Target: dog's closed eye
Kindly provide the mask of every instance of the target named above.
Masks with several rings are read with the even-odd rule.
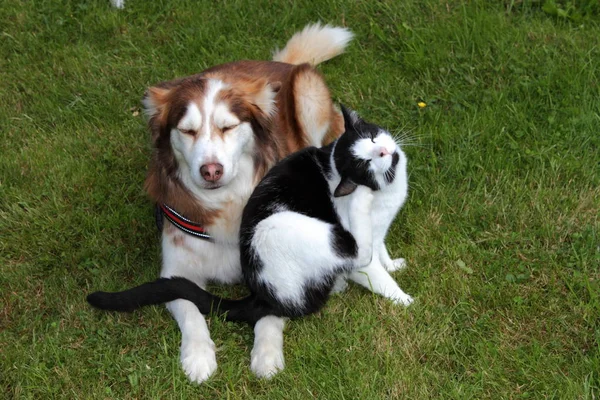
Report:
[[[233,125],[232,125],[221,128],[222,132],[226,132],[231,130],[237,127],[239,125],[237,124]]]

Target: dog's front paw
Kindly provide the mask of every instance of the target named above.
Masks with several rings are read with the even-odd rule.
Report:
[[[401,270],[405,268],[406,266],[406,262],[404,258],[398,258],[393,260],[392,260],[384,265],[385,269],[389,272],[393,272]]]
[[[411,296],[404,293],[396,297],[392,298],[392,300],[395,304],[399,305],[408,306],[414,302],[414,300]]]
[[[265,344],[258,349],[253,349],[251,356],[251,369],[257,377],[269,379],[270,378],[279,372],[284,369],[284,357],[282,349],[275,346]]]
[[[217,366],[214,343],[210,340],[201,340],[183,341],[181,348],[181,364],[186,374],[190,380],[197,383],[201,383],[209,378],[216,370]]]

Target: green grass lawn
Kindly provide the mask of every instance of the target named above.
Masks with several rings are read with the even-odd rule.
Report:
[[[600,395],[600,22],[597,1],[484,1],[420,0],[291,2],[253,1],[129,1],[124,11],[111,8],[108,0],[79,1],[15,0],[0,3],[0,398],[210,398],[251,399],[517,398],[598,399]],[[218,350],[219,370],[205,385],[190,384],[179,366],[179,329],[163,307],[148,308],[127,316],[98,312],[88,307],[84,296],[93,289],[119,290],[156,278],[161,265],[152,206],[142,189],[150,152],[149,136],[140,111],[140,97],[149,85],[237,59],[269,59],[272,50],[309,22],[318,20],[351,28],[357,35],[346,54],[321,66],[335,99],[357,109],[364,117],[410,137],[407,143],[411,188],[408,202],[390,232],[388,243],[393,256],[406,256],[410,267],[394,276],[417,301],[406,310],[355,286],[332,300],[321,314],[287,324],[285,346],[286,370],[270,381],[257,380],[248,369],[253,336],[251,328],[211,318],[208,323]]]

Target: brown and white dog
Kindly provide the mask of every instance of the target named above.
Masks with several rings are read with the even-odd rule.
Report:
[[[343,133],[343,119],[332,103],[329,91],[323,79],[314,66],[343,52],[353,35],[348,29],[315,24],[294,35],[283,49],[275,53],[272,61],[238,61],[213,67],[197,75],[162,83],[149,89],[143,101],[148,116],[154,149],[146,184],[149,195],[165,212],[162,240],[162,277],[181,276],[192,280],[204,288],[209,281],[231,284],[241,281],[238,238],[242,210],[255,186],[270,168],[283,157],[306,146],[319,146]],[[215,349],[204,318],[192,302],[177,299],[167,305],[182,332],[181,360],[184,371],[192,381],[203,382],[217,369]],[[268,377],[283,368],[282,319],[266,319],[255,326],[255,341],[251,359],[251,370],[260,377]],[[185,232],[186,226],[191,231],[204,231],[210,239],[206,240]]]

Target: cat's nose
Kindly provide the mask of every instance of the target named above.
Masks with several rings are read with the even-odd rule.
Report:
[[[384,146],[382,146],[377,149],[376,148],[376,153],[380,156],[378,157],[383,157],[387,155],[389,155],[393,153],[393,151],[391,151],[387,148]]]

